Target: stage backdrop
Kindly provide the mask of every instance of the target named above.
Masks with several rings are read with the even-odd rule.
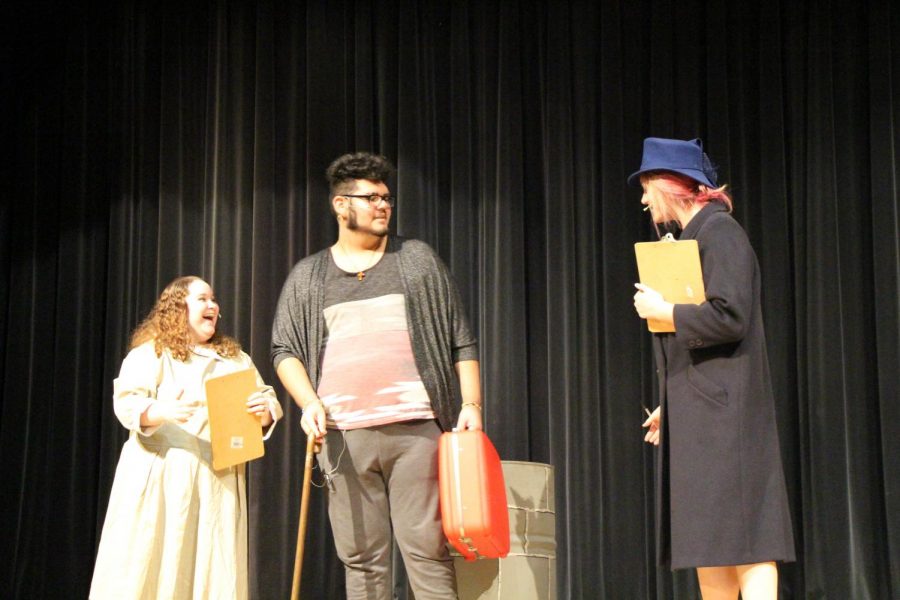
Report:
[[[112,412],[111,391],[130,333],[165,283],[180,274],[199,274],[213,283],[225,315],[224,330],[240,339],[267,381],[276,381],[269,359],[270,326],[279,289],[294,262],[336,239],[322,171],[335,156],[354,149],[382,152],[397,162],[395,232],[432,243],[456,276],[481,344],[486,427],[504,458],[551,463],[556,469],[559,598],[695,598],[694,574],[656,569],[653,545],[652,449],[642,443],[642,404],[653,404],[654,376],[649,335],[632,308],[633,243],[654,237],[637,189],[625,187],[646,136],[701,137],[735,196],[735,216],[747,230],[762,265],[764,313],[799,561],[782,567],[782,598],[883,599],[900,595],[900,456],[898,187],[900,180],[900,9],[890,2],[611,1],[607,2],[323,2],[189,2],[29,3],[3,9],[0,244],[0,308],[2,583],[5,598],[86,597],[117,457],[126,434]],[[250,471],[252,596],[286,599],[290,587],[302,463],[299,411],[281,391],[287,415]],[[343,574],[334,554],[320,491],[314,492],[303,588],[308,597],[341,598]]]

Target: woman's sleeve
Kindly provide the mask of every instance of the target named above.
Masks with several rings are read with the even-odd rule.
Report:
[[[268,426],[264,434],[264,440],[268,439],[274,430],[276,424],[283,416],[283,411],[273,387],[265,383],[252,360],[246,353],[241,352],[241,357],[245,368],[253,368],[256,376],[257,389],[254,395],[261,395],[267,398],[269,411],[273,420],[272,424]]]
[[[745,335],[752,316],[754,300],[754,278],[757,264],[754,252],[744,231],[736,221],[724,213],[715,215],[706,223],[697,238],[700,246],[706,301],[700,305],[686,304],[676,304],[673,311],[677,341],[688,350],[692,350],[740,341]]]
[[[161,367],[161,358],[156,356],[153,343],[148,342],[131,350],[122,362],[119,374],[113,383],[113,397],[114,411],[121,424],[127,429],[145,435],[152,435],[160,426],[141,427],[139,419],[156,397]]]

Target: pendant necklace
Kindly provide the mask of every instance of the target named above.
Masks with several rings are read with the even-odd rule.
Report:
[[[361,282],[366,278],[366,271],[372,268],[372,258],[376,255],[377,251],[370,251],[373,255],[363,264],[367,265],[362,269],[356,269],[355,265],[351,264],[348,266],[355,267],[351,270],[356,270],[356,279]],[[356,261],[351,260],[351,256],[339,240],[338,244],[348,263],[352,263]]]

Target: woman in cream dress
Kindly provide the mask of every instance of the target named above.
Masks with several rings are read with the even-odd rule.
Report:
[[[208,379],[255,366],[236,341],[215,332],[220,310],[209,284],[195,276],[178,278],[164,289],[152,311],[132,336],[131,348],[114,383],[114,413],[130,433],[118,463],[100,543],[90,593],[91,599],[242,599],[247,597],[247,512],[244,464],[217,471],[212,469],[204,382]],[[247,411],[258,417],[267,439],[283,412],[272,388],[264,383],[257,372],[257,391],[247,399]]]

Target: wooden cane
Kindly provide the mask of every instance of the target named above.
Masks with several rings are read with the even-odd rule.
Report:
[[[291,600],[299,600],[299,589],[301,576],[307,520],[310,486],[313,462],[316,446],[316,436],[314,432],[310,432],[307,439],[300,510],[297,538],[297,542],[293,576]]]

